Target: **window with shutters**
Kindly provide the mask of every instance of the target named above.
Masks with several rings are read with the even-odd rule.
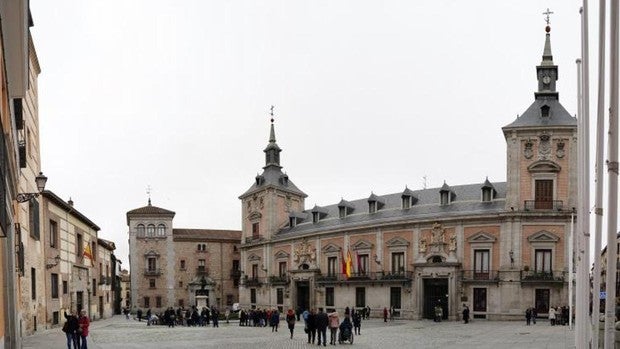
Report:
[[[49,223],[49,231],[50,247],[55,248],[57,248],[58,242],[58,235],[57,224],[54,220],[50,220]]]
[[[52,273],[51,276],[51,298],[55,299],[58,298],[59,294],[59,281],[58,274],[54,273]]]
[[[539,180],[535,180],[535,209],[553,209],[553,180],[549,179],[541,179]]]

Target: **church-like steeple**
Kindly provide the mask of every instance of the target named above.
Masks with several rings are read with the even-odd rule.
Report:
[[[264,168],[271,166],[275,166],[281,168],[280,163],[280,152],[282,151],[277,144],[276,141],[274,125],[274,120],[272,116],[271,121],[271,126],[270,133],[269,142],[267,146],[264,150],[266,157],[266,163]]]
[[[541,64],[537,68],[538,90],[535,94],[536,99],[558,99],[558,93],[556,90],[556,82],[558,79],[558,67],[553,62],[553,58],[551,50],[550,35],[551,28],[550,27],[548,22],[545,29],[546,35],[542,59]]]

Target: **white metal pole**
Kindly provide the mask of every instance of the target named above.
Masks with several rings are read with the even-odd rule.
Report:
[[[583,159],[581,160],[583,163],[583,199],[581,203],[583,221],[581,234],[584,234],[584,264],[585,286],[587,298],[585,303],[586,307],[585,309],[588,322],[586,333],[586,341],[590,342],[592,338],[592,318],[589,311],[590,279],[590,197],[590,130],[589,107],[589,21],[588,0],[583,0],[582,15],[582,84],[583,82],[582,90],[583,140]],[[597,291],[595,299],[599,299],[600,295]]]
[[[610,91],[608,155],[608,205],[607,236],[608,240],[607,249],[607,265],[606,282],[607,300],[605,310],[605,348],[608,349],[614,348],[615,332],[614,328],[615,322],[616,291],[617,246],[616,244],[618,204],[618,102],[618,56],[619,52],[618,48],[619,30],[618,32],[619,18],[619,4],[617,0],[611,1],[610,10]]]
[[[577,224],[575,237],[576,247],[576,306],[575,343],[578,348],[588,348],[587,337],[587,305],[585,300],[589,298],[585,286],[586,274],[583,268],[585,264],[587,271],[587,263],[585,260],[584,250],[583,221],[583,153],[583,137],[582,82],[582,63],[581,59],[576,59],[577,69],[577,87],[578,91],[577,95],[578,99],[578,153],[577,160],[578,169],[577,184],[578,188],[577,211]]]
[[[574,239],[573,240],[574,233],[574,212],[571,212],[571,218],[570,231],[568,239],[568,245],[569,251],[568,255],[569,257],[568,261],[569,265],[569,296],[568,294],[569,300],[569,329],[572,329],[573,303],[573,294],[574,272],[574,262],[573,264],[574,246],[573,247]]]
[[[601,265],[602,232],[603,210],[602,202],[603,196],[604,136],[604,123],[605,107],[604,103],[605,83],[605,48],[606,0],[599,0],[599,34],[598,79],[597,114],[596,139],[595,180],[595,230],[593,280],[593,312],[592,316],[593,328],[593,348],[599,348],[599,342],[604,340],[599,338],[600,316]]]

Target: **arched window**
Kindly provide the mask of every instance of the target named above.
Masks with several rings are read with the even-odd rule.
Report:
[[[145,226],[143,224],[139,224],[137,227],[137,232],[138,236],[144,236],[145,232]]]
[[[165,236],[166,232],[166,228],[164,224],[159,224],[157,227],[157,235],[160,236]]]
[[[155,225],[151,224],[150,223],[147,227],[147,236],[151,237],[155,235]]]

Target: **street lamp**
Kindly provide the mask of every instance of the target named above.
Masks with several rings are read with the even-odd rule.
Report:
[[[23,203],[29,201],[34,198],[38,197],[40,193],[44,191],[47,180],[47,178],[41,171],[38,176],[36,176],[35,180],[38,192],[36,193],[18,193],[16,197],[16,201],[20,203]]]

